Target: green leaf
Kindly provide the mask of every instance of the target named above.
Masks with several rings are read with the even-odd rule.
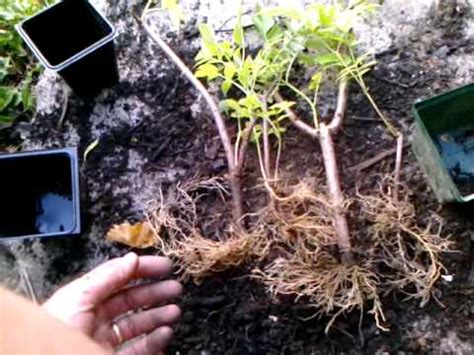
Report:
[[[238,79],[243,86],[246,87],[250,86],[251,76],[251,69],[253,61],[252,61],[250,57],[247,57],[242,66],[238,72]]]
[[[344,13],[340,13],[337,18],[335,22],[335,25],[337,29],[344,33],[349,33],[355,24],[356,20],[357,22],[357,18],[355,15],[350,12],[346,12]]]
[[[17,92],[16,88],[12,87],[0,87],[0,113],[4,112],[11,104],[14,104],[14,102],[18,92]]]
[[[317,64],[318,64],[315,59],[315,57],[313,54],[301,53],[300,53],[298,57],[299,61],[304,64],[308,66],[313,66]]]
[[[215,35],[213,29],[209,25],[205,23],[200,23],[202,24],[199,24],[198,28],[201,35],[202,40],[207,43],[215,43]]]
[[[232,80],[237,70],[236,66],[232,63],[225,63],[223,72],[224,74],[225,79],[230,80]]]
[[[281,27],[275,25],[267,32],[266,37],[269,42],[276,42],[280,40],[285,36]]]
[[[255,27],[259,33],[263,38],[267,38],[267,34],[270,30],[275,25],[275,21],[274,18],[263,13],[261,13],[253,17],[253,23]]]
[[[33,97],[31,94],[31,88],[29,84],[25,85],[24,85],[21,91],[21,100],[23,107],[25,110],[29,110],[33,108],[34,102]]]
[[[287,6],[289,7],[280,6],[264,9],[261,12],[262,15],[266,15],[272,17],[286,17],[297,20],[302,20],[304,17],[304,12],[303,12],[299,9],[295,7]]]
[[[176,30],[177,29],[178,29],[185,18],[184,13],[179,5],[177,0],[162,0],[161,5],[164,10],[167,10],[170,17],[172,23]]]
[[[270,109],[276,110],[276,112],[281,112],[285,111],[289,109],[296,104],[294,103],[296,102],[287,101],[283,101],[270,106]]]
[[[262,104],[259,98],[256,94],[249,94],[249,95],[239,100],[239,104],[244,107],[252,111],[253,110],[257,110],[255,109],[261,108]]]
[[[199,78],[205,77],[208,80],[212,80],[219,76],[219,70],[215,65],[208,63],[206,63],[202,65],[196,70],[195,76]]]
[[[224,95],[228,95],[227,94],[230,89],[232,85],[232,81],[228,80],[224,80],[221,85],[221,89]]]
[[[318,91],[322,80],[323,73],[321,72],[316,72],[311,78],[310,80],[309,89],[314,91]]]
[[[339,62],[339,58],[336,53],[324,53],[322,54],[317,55],[314,57],[315,63],[316,63],[322,66],[326,66],[337,63]]]
[[[202,43],[203,47],[207,53],[208,56],[220,57],[220,54],[219,47],[216,41],[214,31],[208,24],[202,23],[200,24],[199,25],[199,30],[201,34]]]
[[[221,52],[224,57],[231,58],[233,54],[233,47],[231,43],[229,41],[225,40],[219,44],[220,53]]]
[[[10,57],[0,57],[0,83],[2,83],[4,79],[8,76],[11,65],[10,63],[11,61]]]
[[[229,108],[235,111],[239,111],[241,107],[237,101],[233,99],[228,99],[221,101],[221,102],[224,109],[229,109]]]
[[[243,46],[244,44],[244,36],[243,29],[240,22],[240,17],[233,30],[233,37],[234,43],[240,46]]]
[[[13,116],[5,115],[1,115],[0,113],[0,129],[9,127],[10,126],[11,126],[15,119],[15,117]]]
[[[212,58],[212,54],[204,47],[202,47],[198,52],[195,57],[194,59],[195,59],[198,65],[202,65],[204,61],[205,62],[211,59]]]
[[[336,7],[333,5],[327,5],[323,6],[319,6],[319,21],[323,26],[328,27],[333,25],[336,19],[337,11]]]

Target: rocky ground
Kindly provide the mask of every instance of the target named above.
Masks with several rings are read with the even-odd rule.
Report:
[[[54,73],[44,72],[37,85],[38,111],[33,122],[18,122],[5,141],[12,144],[22,141],[22,150],[77,146],[81,154],[98,138],[99,144],[82,164],[81,173],[85,188],[84,227],[81,237],[4,243],[0,245],[0,277],[9,287],[26,294],[31,294],[30,283],[38,300],[43,300],[60,285],[105,260],[125,252],[126,248],[105,242],[104,233],[116,222],[141,220],[146,203],[155,197],[159,190],[193,178],[219,175],[225,171],[225,159],[215,130],[204,104],[186,80],[139,28],[132,15],[141,11],[143,3],[120,0],[94,1],[119,30],[116,46],[121,81],[119,85],[102,93],[94,102],[85,102],[70,93]],[[177,337],[169,352],[179,354],[247,354],[386,353],[399,352],[470,354],[474,352],[474,246],[474,219],[471,206],[461,212],[455,208],[438,206],[411,152],[407,151],[403,171],[406,184],[411,188],[417,205],[436,210],[445,218],[447,233],[452,234],[459,252],[446,256],[447,274],[454,276],[452,282],[441,281],[438,288],[439,303],[432,301],[422,310],[415,301],[402,302],[403,295],[395,295],[385,300],[391,332],[381,333],[367,316],[359,325],[359,313],[338,320],[329,335],[324,335],[324,323],[316,319],[304,321],[309,311],[302,305],[271,301],[261,285],[244,277],[240,269],[209,279],[199,286],[188,283],[183,304],[183,320],[177,331]],[[409,137],[414,122],[409,110],[413,102],[474,81],[474,5],[466,0],[385,0],[375,18],[358,27],[362,49],[374,49],[378,63],[368,79],[373,94],[383,109]],[[375,117],[363,95],[355,93],[351,98],[347,125],[338,146],[342,167],[346,169],[393,145],[381,126],[371,121],[355,121],[351,117]],[[185,0],[184,5],[188,22],[184,31],[177,35],[163,18],[156,17],[156,29],[190,65],[199,45],[196,24],[204,19],[220,29],[232,26],[235,4],[217,0]],[[291,152],[308,151],[307,141],[298,139],[289,143],[287,160],[296,159]],[[316,151],[298,160],[300,166],[310,168],[319,157]],[[391,170],[391,163],[385,161],[363,174],[372,175]],[[347,174],[344,182],[349,190],[366,175]],[[252,8],[252,2],[246,2],[244,8]],[[58,126],[64,108],[64,122]]]

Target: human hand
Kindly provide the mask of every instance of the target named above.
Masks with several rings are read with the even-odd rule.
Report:
[[[180,283],[174,280],[161,281],[149,284],[126,287],[131,281],[146,278],[161,278],[167,275],[172,269],[171,261],[165,257],[145,256],[138,257],[135,253],[129,253],[123,257],[110,260],[56,291],[50,299],[44,303],[43,307],[47,312],[88,335],[96,341],[110,349],[116,349],[125,341],[138,337],[138,340],[120,350],[120,354],[153,354],[160,353],[171,339],[172,333],[170,326],[179,319],[181,312],[178,306],[173,304],[151,308],[150,307],[170,302],[182,293],[182,287]],[[129,314],[131,310],[139,312]]]

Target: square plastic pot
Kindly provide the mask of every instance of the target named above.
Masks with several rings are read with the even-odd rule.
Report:
[[[53,150],[24,152],[0,155],[0,241],[23,238],[69,236],[80,234],[81,229],[80,206],[79,175],[77,151],[74,147]]]
[[[412,111],[415,118],[415,129],[412,147],[416,157],[437,197],[438,201],[442,203],[474,201],[474,83],[449,92],[417,103],[413,106]]]
[[[96,8],[86,0],[66,0],[51,6],[18,24],[16,28],[23,39],[34,54],[46,68],[59,73],[76,94],[85,98],[91,98],[98,94],[103,88],[114,85],[119,79],[113,40],[116,36],[116,31],[112,24],[98,12]]]

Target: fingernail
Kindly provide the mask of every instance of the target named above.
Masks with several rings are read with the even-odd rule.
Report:
[[[137,257],[136,253],[132,252],[130,252],[126,254],[123,258],[128,261],[128,260],[132,260],[136,258]]]

